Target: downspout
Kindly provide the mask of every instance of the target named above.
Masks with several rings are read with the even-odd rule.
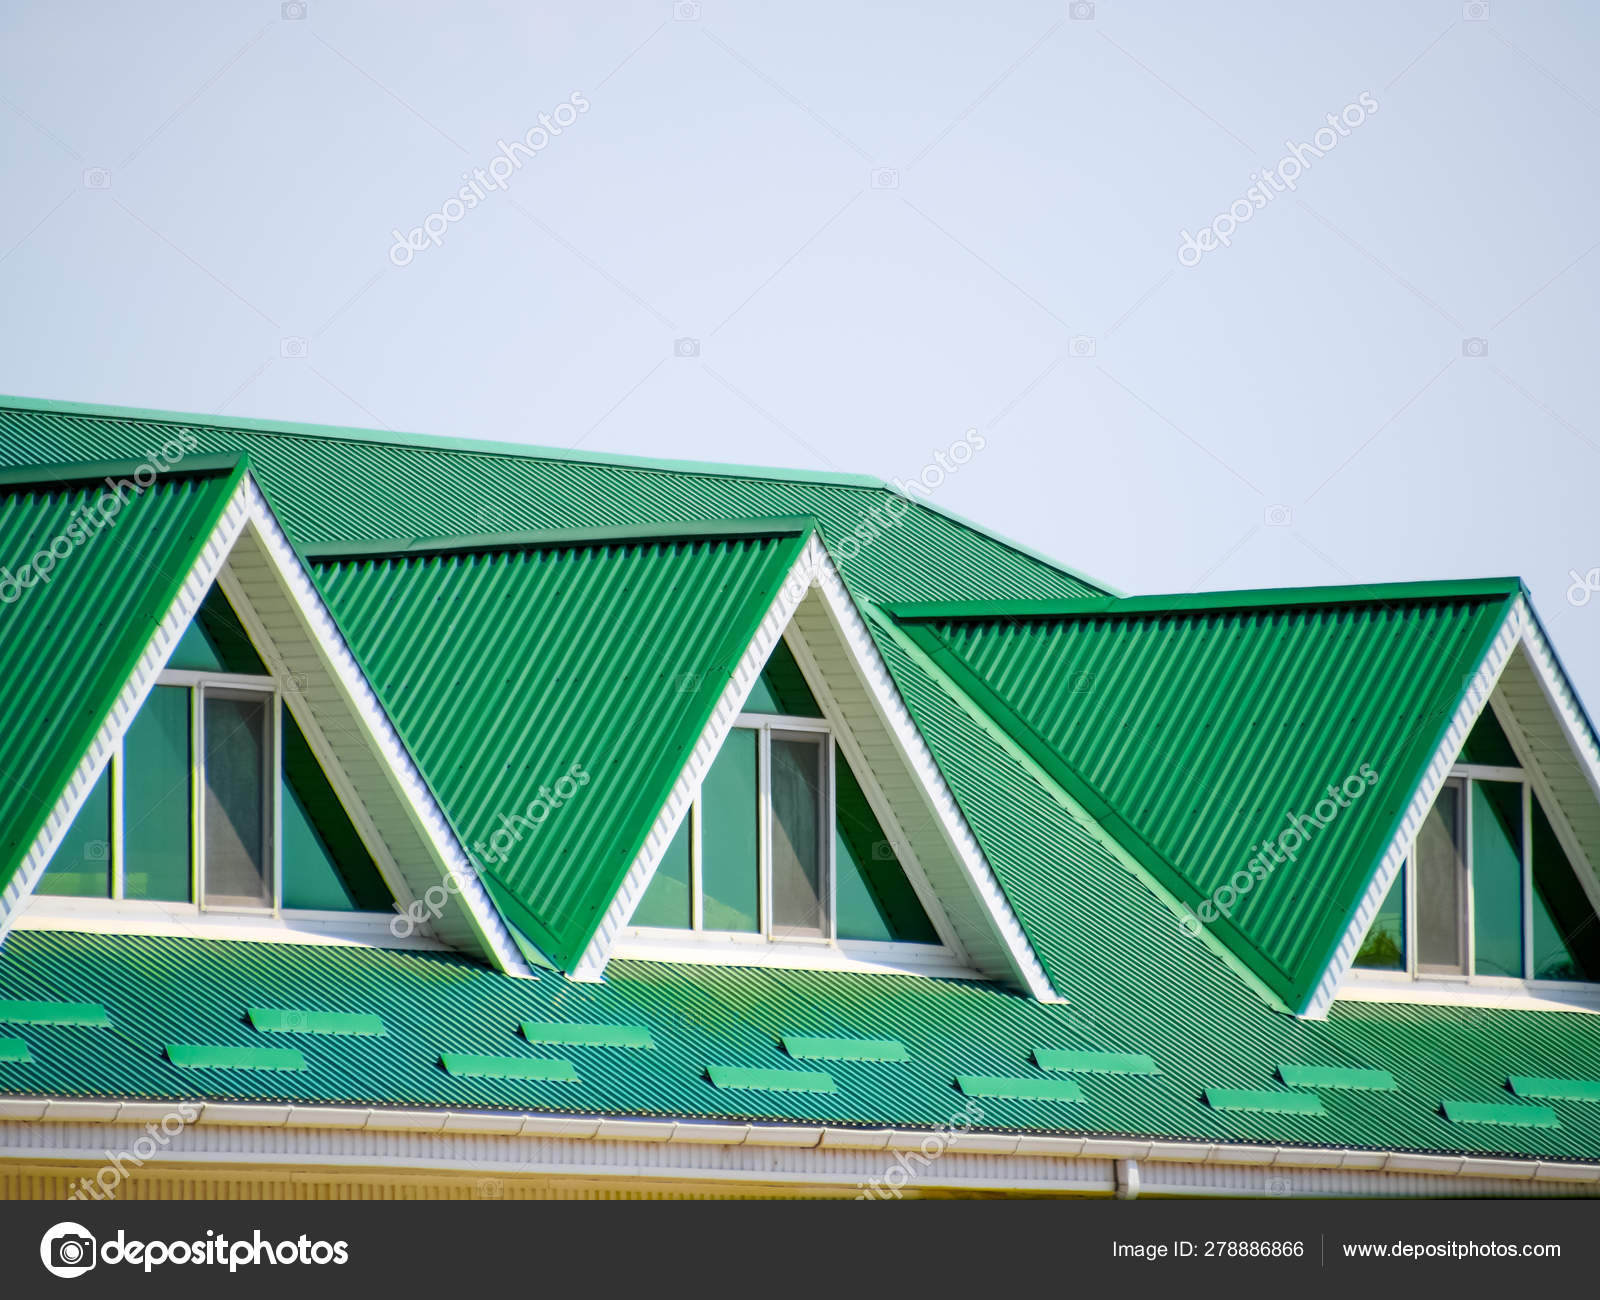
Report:
[[[1116,1190],[1115,1195],[1117,1199],[1126,1200],[1137,1199],[1140,1189],[1140,1171],[1138,1161],[1129,1157],[1114,1161]]]

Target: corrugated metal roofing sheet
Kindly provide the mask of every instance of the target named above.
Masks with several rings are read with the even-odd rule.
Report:
[[[0,862],[0,891],[5,888],[36,838],[217,523],[243,466],[208,464],[201,468],[175,466],[143,487],[131,478],[135,465],[52,470],[0,476],[0,672],[8,686],[0,696]],[[49,553],[47,577],[37,579],[36,555]]]
[[[685,522],[792,515],[815,516],[852,589],[880,599],[916,599],[935,594],[1062,598],[1096,593],[1095,584],[1009,542],[865,478],[611,458],[554,450],[517,449],[342,430],[218,420],[7,398],[0,399],[0,465],[145,454],[144,447],[180,432],[196,438],[203,452],[244,451],[285,529],[297,545],[385,538],[438,538],[517,530],[594,529],[648,522]]]
[[[1224,1142],[1276,1142],[1600,1159],[1600,1108],[1587,1101],[1553,1101],[1558,1130],[1452,1124],[1439,1113],[1441,1096],[1487,1105],[1508,1097],[1497,1059],[1524,1061],[1551,1075],[1591,1078],[1600,1066],[1600,1018],[1568,1013],[1526,1014],[1502,1009],[1337,1004],[1328,1023],[1269,1015],[1255,996],[1233,982],[1237,1025],[1200,989],[1198,1011],[1159,1001],[1129,967],[1115,974],[1134,990],[1133,1007],[1107,1004],[1085,987],[1093,1006],[1043,1004],[985,985],[916,977],[615,962],[603,984],[575,984],[554,973],[519,980],[449,956],[371,949],[19,931],[0,950],[0,996],[103,997],[119,1033],[72,1026],[29,1027],[32,1062],[0,1065],[0,1090],[8,1093],[299,1101],[942,1127],[968,1103],[952,1084],[957,1075],[1029,1078],[1034,1048],[1089,1049],[1119,1040],[1125,1014],[1146,1020],[1160,1075],[1073,1074],[1083,1102],[987,1097],[961,1119],[980,1128],[1127,1134]],[[296,1042],[305,1071],[177,1070],[161,1055],[168,1041],[247,1047],[283,1041],[255,1031],[238,1013],[248,997],[287,1006],[378,1014],[388,1030],[386,1037],[308,1036]],[[1268,1091],[1287,1042],[1296,1060],[1382,1064],[1400,1080],[1397,1092],[1325,1091],[1320,1115],[1215,1110],[1203,1101],[1207,1087]],[[624,1050],[611,1045],[562,1047],[576,1081],[455,1075],[440,1067],[440,1051],[537,1060],[518,1027],[526,1020],[632,1024],[649,1029],[654,1050]],[[780,1040],[792,1034],[900,1040],[907,1062],[829,1060],[836,1092],[824,1094],[717,1089],[706,1078],[707,1065],[797,1073]]]
[[[913,640],[1182,904],[1198,911],[1217,937],[1274,992],[1297,1010],[1315,988],[1466,687],[1520,589],[1514,581],[1414,589],[1329,588],[1235,605],[1226,593],[1208,595],[1199,608],[1160,609],[1157,598],[1085,602],[1028,615],[1023,606],[955,618],[952,607],[895,610]]]
[[[318,582],[396,728],[465,844],[526,911],[530,936],[553,961],[570,970],[605,913],[742,656],[805,543],[807,530],[787,526],[766,534],[548,546],[328,562],[315,566]]]

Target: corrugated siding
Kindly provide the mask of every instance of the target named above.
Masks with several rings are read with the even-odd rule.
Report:
[[[35,1063],[0,1065],[0,1092],[414,1105],[809,1121],[841,1124],[942,1126],[968,1102],[952,1086],[957,1073],[1045,1077],[1028,1062],[1034,1047],[1148,1050],[1163,1073],[1155,1076],[1080,1076],[1083,1103],[983,1099],[982,1128],[1600,1158],[1600,1116],[1592,1103],[1554,1101],[1561,1129],[1478,1128],[1448,1124],[1436,1112],[1440,1100],[1504,1100],[1504,1065],[1565,1077],[1595,1077],[1600,1068],[1600,1019],[1574,1014],[1529,1015],[1488,1009],[1340,1006],[1328,1023],[1268,1015],[1238,983],[1196,996],[1195,958],[1145,951],[1182,968],[1193,1010],[1173,1004],[1174,986],[1131,963],[1119,967],[1125,993],[1108,1000],[1112,972],[1079,981],[1080,1006],[1041,1004],[988,986],[913,977],[614,963],[604,984],[578,985],[553,974],[516,980],[452,958],[364,949],[22,931],[0,949],[0,996],[99,999],[115,1029],[23,1026]],[[161,1056],[165,1042],[257,1045],[243,1010],[262,1001],[289,1008],[378,1014],[386,1027],[382,1039],[308,1035],[295,1043],[309,1064],[306,1072],[178,1071]],[[563,1047],[581,1082],[454,1077],[439,1068],[440,1050],[527,1056],[559,1054],[523,1041],[517,1027],[526,1018],[638,1025],[649,1028],[655,1048]],[[1324,1090],[1325,1117],[1211,1111],[1199,1098],[1205,1086],[1272,1088],[1272,1069],[1284,1061],[1391,1068],[1400,1085],[1395,1094]],[[837,1094],[732,1091],[715,1089],[703,1075],[708,1065],[797,1070],[779,1040],[791,1034],[899,1039],[909,1062],[829,1062]]]
[[[9,882],[177,593],[228,499],[233,483],[228,471],[195,475],[167,474],[135,496],[130,486],[108,525],[89,523],[85,512],[111,490],[101,481],[32,487],[0,485],[0,585],[56,543],[49,580],[25,589],[1,586],[0,620],[0,750],[0,890]]]
[[[1106,806],[1086,803],[1178,899],[1193,908],[1243,874],[1232,920],[1217,919],[1212,929],[1268,986],[1297,1008],[1314,987],[1464,688],[1510,604],[1508,595],[1489,598],[1298,606],[1164,616],[942,620],[911,623],[910,633],[935,654],[944,650],[996,700],[1001,722],[1042,761],[1058,760]],[[1307,841],[1295,860],[1249,868],[1262,843],[1291,828],[1293,815],[1328,819],[1320,829],[1301,821]],[[1328,792],[1350,778],[1362,792],[1341,809]],[[1362,767],[1369,764],[1377,782],[1361,781]]]
[[[933,510],[913,504],[896,525],[884,508],[904,503],[887,488],[755,476],[562,460],[551,454],[523,456],[256,430],[232,430],[93,414],[0,408],[0,465],[144,454],[143,448],[180,430],[197,438],[203,452],[248,451],[259,480],[290,537],[299,545],[355,540],[449,537],[508,531],[601,528],[648,522],[693,522],[806,514],[817,517],[829,542],[851,587],[880,600],[914,599],[932,595],[1005,595],[1045,599],[1096,594],[1093,585]]]
[[[797,557],[805,537],[790,536],[521,550],[333,563],[318,566],[317,580],[395,726],[464,842],[533,916],[535,943],[569,970],[604,914],[746,647]]]

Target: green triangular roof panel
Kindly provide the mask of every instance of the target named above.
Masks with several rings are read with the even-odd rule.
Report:
[[[1513,579],[1476,582],[1068,602],[1047,606],[899,606],[892,610],[916,645],[1073,799],[1117,840],[1180,906],[1173,923],[1194,933],[1203,927],[1293,1010],[1306,1005],[1484,656],[1521,590]]]
[[[502,905],[515,900],[513,924],[559,967],[570,970],[600,922],[720,698],[810,534],[806,522],[772,521],[761,527],[675,529],[668,535],[583,540],[507,539],[481,549],[408,547],[399,554],[313,559],[321,588],[409,751]]]
[[[6,890],[80,767],[159,625],[166,618],[245,470],[243,459],[184,459],[191,446],[179,438],[141,462],[48,467],[0,474],[0,665],[8,682],[28,684],[0,696],[0,771],[30,773],[30,779],[0,781],[0,892]]]

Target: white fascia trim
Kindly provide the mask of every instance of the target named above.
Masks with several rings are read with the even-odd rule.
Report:
[[[832,1181],[855,1186],[894,1167],[908,1170],[908,1185],[1069,1190],[1064,1181],[1109,1194],[1117,1186],[1112,1161],[1144,1162],[1144,1193],[1155,1193],[1161,1183],[1177,1194],[1251,1194],[1238,1175],[1334,1172],[1347,1178],[1402,1175],[1494,1180],[1528,1194],[1592,1194],[1600,1189],[1600,1163],[1373,1150],[946,1130],[948,1152],[919,1170],[896,1155],[921,1151],[933,1128],[871,1128],[523,1113],[178,1101],[156,1102],[0,1097],[0,1159],[105,1161],[107,1149],[145,1136],[147,1126],[175,1115],[185,1121],[181,1131],[144,1163],[151,1165],[195,1163],[308,1164],[339,1168],[428,1168],[480,1174],[560,1172],[639,1177],[696,1176],[737,1182]],[[1203,1166],[1222,1174],[1215,1187],[1196,1183],[1193,1172]],[[1381,1181],[1366,1186],[1330,1187],[1325,1191],[1382,1193]],[[1462,1192],[1493,1193],[1494,1186],[1481,1184]],[[1277,1194],[1265,1180],[1254,1194]]]
[[[246,474],[229,499],[211,535],[182,584],[173,605],[163,617],[36,840],[0,898],[0,943],[16,922],[39,879],[128,728],[155,685],[156,680],[226,562],[251,513],[250,480]]]
[[[1507,612],[1490,647],[1468,683],[1467,688],[1406,809],[1404,816],[1315,990],[1299,1015],[1307,1019],[1325,1019],[1332,1003],[1338,995],[1368,930],[1401,868],[1409,849],[1452,769],[1469,732],[1486,705],[1514,650],[1532,621],[1524,598],[1519,597]]]
[[[250,523],[255,527],[267,555],[271,558],[304,626],[310,631],[344,697],[364,729],[369,744],[380,754],[408,803],[415,822],[445,870],[486,953],[503,973],[531,978],[532,973],[441,808],[398,735],[300,559],[251,475],[241,485],[247,499]]]
[[[1560,721],[1562,729],[1596,799],[1600,801],[1600,745],[1581,704],[1538,620],[1531,610],[1526,610],[1522,635],[1523,645],[1550,706]],[[1519,599],[1519,608],[1525,604]]]
[[[599,980],[705,775],[772,652],[811,587],[818,587],[841,638],[849,650],[906,762],[917,775],[973,891],[986,911],[1010,961],[1010,979],[1040,1001],[1065,1002],[1053,987],[895,685],[823,542],[812,534],[720,698],[712,716],[640,852],[573,974],[574,980]]]
[[[916,774],[965,875],[1009,957],[1012,979],[1039,1001],[1064,1003],[1068,1000],[1055,990],[1024,930],[901,695],[863,619],[830,556],[820,547],[817,581],[835,625],[852,654],[903,757]]]

